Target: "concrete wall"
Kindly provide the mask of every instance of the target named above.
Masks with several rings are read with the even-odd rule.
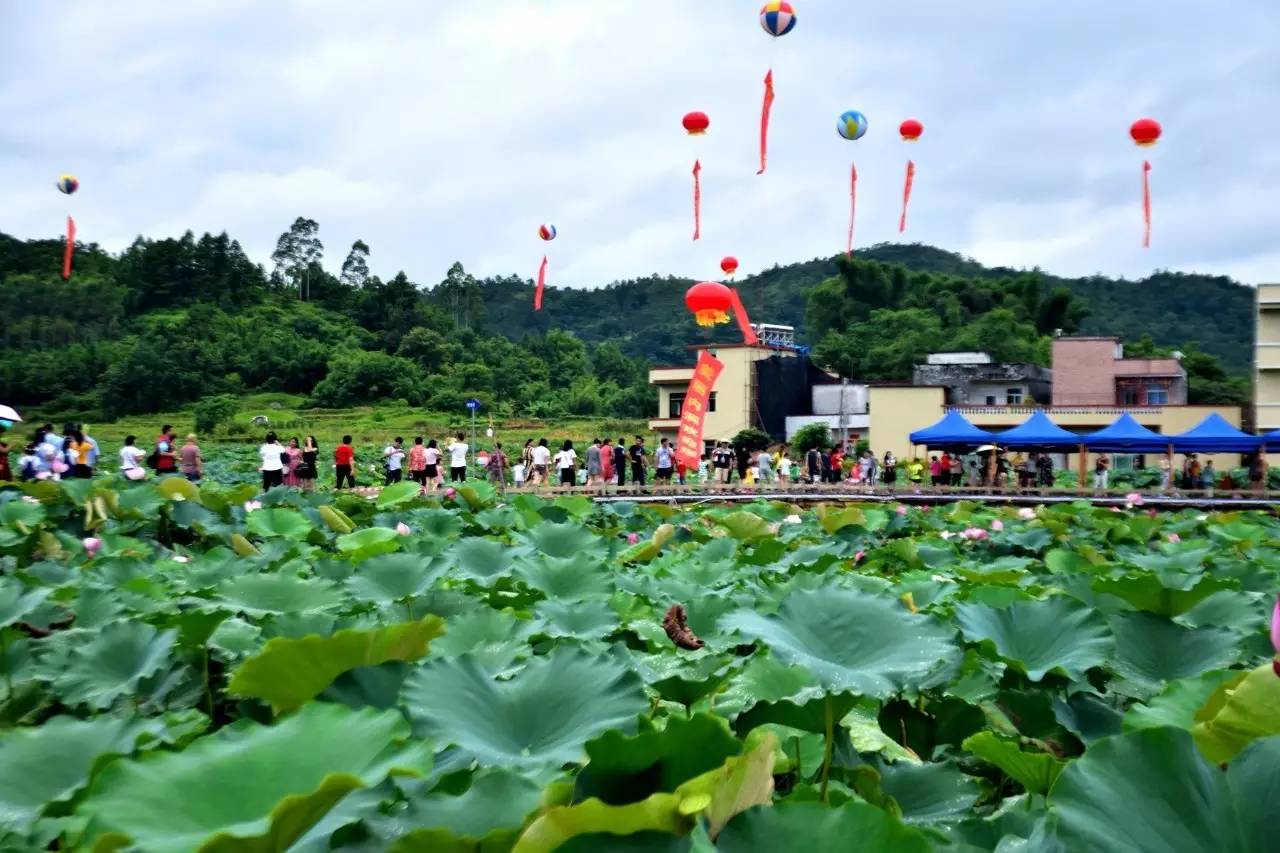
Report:
[[[913,451],[907,436],[912,432],[935,423],[944,415],[945,389],[938,387],[882,387],[872,386],[869,391],[870,424],[867,439],[876,455],[881,457],[889,449],[900,459],[909,459]]]
[[[823,415],[791,416],[786,418],[785,432],[787,441],[791,441],[798,430],[813,423],[824,423],[831,429],[833,438],[838,440],[842,428],[847,431],[851,436],[856,433],[860,438],[868,434],[870,426],[870,417],[867,413],[854,415],[846,414],[843,419],[838,415]]]
[[[1049,403],[1052,373],[1049,369],[1029,364],[969,364],[932,364],[916,365],[913,370],[913,384],[923,386],[944,386],[947,390],[946,401],[953,405],[984,405],[988,396],[995,396],[997,405],[1005,405],[1009,388],[1020,389],[1025,402]]]
[[[1052,400],[1053,406],[1111,406],[1115,404],[1115,363],[1117,352],[1117,340],[1109,338],[1058,338],[1053,341],[1052,350],[1053,379]]]
[[[1280,429],[1280,284],[1260,284],[1257,288],[1257,313],[1255,359],[1254,396],[1256,428],[1260,433]],[[1280,464],[1280,454],[1270,454],[1271,464]]]
[[[857,414],[866,414],[868,403],[868,386],[852,384],[845,386],[835,384],[831,385],[815,385],[812,389],[812,414],[817,415],[840,415],[843,411],[844,415]],[[843,394],[843,410],[840,405]]]

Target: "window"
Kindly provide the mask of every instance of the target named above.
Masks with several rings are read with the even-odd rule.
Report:
[[[672,393],[669,398],[669,412],[668,417],[672,419],[681,418],[683,403],[687,394],[683,393]]]
[[[1023,401],[1023,388],[1008,388],[1006,392],[1006,400],[1008,405],[1020,405]]]
[[[1120,394],[1120,404],[1128,406],[1138,405],[1138,394],[1136,389],[1132,388],[1122,388]]]
[[[990,406],[996,406],[996,397],[993,395],[987,395],[985,398],[985,405]]]
[[[717,392],[712,391],[709,397],[707,409],[708,412],[716,412],[716,404]]]
[[[1155,386],[1148,386],[1146,389],[1146,400],[1148,405],[1168,405],[1168,392],[1166,388]]]

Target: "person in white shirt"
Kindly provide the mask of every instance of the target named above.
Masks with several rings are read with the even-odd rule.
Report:
[[[466,479],[467,461],[469,446],[466,442],[464,433],[458,433],[455,441],[449,445],[447,449],[450,455],[450,481],[455,482],[464,482]]]
[[[533,474],[532,479],[533,486],[547,483],[551,458],[551,453],[549,449],[547,439],[542,438],[537,446],[533,448],[532,453]]]
[[[443,480],[440,470],[440,463],[442,454],[435,439],[430,439],[425,451],[424,486],[429,486],[430,489],[435,489],[441,484]]]
[[[146,452],[136,446],[136,436],[128,435],[119,453],[120,459],[120,470],[125,477],[131,480],[138,480],[145,478],[145,469],[141,463],[146,456]]]
[[[576,482],[576,464],[577,456],[572,441],[566,440],[563,445],[561,451],[556,454],[555,459],[556,466],[559,473],[560,484],[566,486],[574,486]]]
[[[391,445],[387,446],[384,450],[385,468],[385,485],[390,485],[401,481],[403,477],[403,464],[406,454],[403,448],[403,437],[396,437]]]
[[[526,476],[526,467],[522,462],[518,462],[512,469],[514,485],[518,488],[524,485]]]
[[[283,456],[285,452],[283,447],[279,444],[275,432],[268,432],[264,444],[260,446],[259,451],[261,462],[260,470],[262,477],[264,491],[282,485],[284,466]]]

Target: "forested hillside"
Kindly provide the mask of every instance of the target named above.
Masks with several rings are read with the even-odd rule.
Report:
[[[388,398],[451,412],[473,395],[496,409],[534,417],[570,414],[642,417],[652,413],[647,366],[687,361],[689,344],[738,339],[733,324],[708,331],[693,325],[681,303],[690,279],[651,276],[589,289],[548,288],[543,312],[531,311],[532,282],[514,277],[477,280],[456,263],[439,282],[412,282],[401,272],[385,280],[372,272],[376,257],[362,240],[343,253],[339,275],[328,271],[318,223],[301,217],[279,238],[271,271],[251,261],[228,234],[138,240],[117,256],[86,243],[77,247],[73,279],[62,282],[60,241],[0,239],[0,396],[6,402],[98,418],[173,408],[210,395],[272,389],[305,395],[315,407],[341,407]],[[984,349],[1001,359],[1045,362],[1054,331],[1118,334],[1153,350],[1177,348],[1189,353],[1193,394],[1200,399],[1239,399],[1245,387],[1222,371],[1243,376],[1249,364],[1252,333],[1252,291],[1225,278],[1162,273],[1140,282],[1058,278],[1035,271],[989,269],[958,255],[921,245],[882,245],[857,253],[852,263],[833,257],[774,267],[737,283],[753,320],[793,324],[821,363],[857,379],[909,379],[912,364],[930,351],[949,348]]]

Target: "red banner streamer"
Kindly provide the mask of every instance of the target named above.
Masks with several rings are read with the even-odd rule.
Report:
[[[908,207],[913,185],[915,174],[915,167],[913,161],[909,160],[907,165],[902,208],[900,219],[899,228],[900,233],[905,232],[906,226]]]
[[[750,322],[749,318],[737,290],[730,287],[732,303],[736,321],[743,336],[744,344],[750,346],[759,345],[758,337]]]
[[[693,201],[695,226],[692,240],[697,241],[700,237],[700,208],[701,200],[700,177],[701,168],[699,159],[695,161],[692,173],[693,177]]]
[[[1149,181],[1149,175],[1151,168],[1149,161],[1144,161],[1143,166],[1143,198],[1144,232],[1143,247],[1148,249],[1150,245],[1151,223],[1151,203]]]
[[[766,171],[767,159],[768,130],[771,111],[774,99],[774,93],[772,72],[770,68],[763,81],[765,87],[762,107],[760,137],[760,167],[757,174],[762,174]]]
[[[546,270],[548,261],[546,256],[544,256],[540,265],[536,284],[534,300],[534,310],[537,311],[541,309],[545,284]]]
[[[856,163],[851,166],[850,216],[847,240],[846,258],[851,257],[854,237],[854,230],[856,210],[856,192],[857,178]]]
[[[701,351],[682,406],[680,424],[676,444],[676,461],[696,471],[703,452],[703,438],[709,399],[713,389],[725,365],[706,351]]]
[[[62,276],[64,280],[71,278],[76,235],[76,229],[74,221],[69,215],[67,221],[67,230],[63,261]]]

